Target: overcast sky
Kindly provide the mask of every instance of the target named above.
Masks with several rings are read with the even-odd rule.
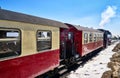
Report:
[[[120,0],[0,0],[0,5],[2,9],[12,10],[13,11],[19,12],[36,16],[41,17],[42,17],[59,21],[66,23],[69,23],[83,26],[87,27],[98,28],[103,28],[109,30],[115,35],[120,35],[120,4]]]

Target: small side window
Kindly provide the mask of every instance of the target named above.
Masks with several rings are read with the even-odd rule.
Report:
[[[39,51],[51,49],[52,45],[51,46],[52,38],[51,37],[52,35],[51,31],[38,31],[37,34],[37,51]]]
[[[96,42],[96,34],[94,34],[94,42]]]
[[[0,58],[2,58],[12,56],[20,55],[21,53],[21,49],[20,46],[21,48],[20,39],[20,31],[16,29],[0,29]]]
[[[103,35],[101,33],[101,40],[103,40]]]
[[[92,33],[90,33],[89,36],[89,42],[92,42]]]
[[[99,34],[97,34],[97,41],[99,41]]]
[[[98,42],[99,40],[99,33],[98,35]]]
[[[88,43],[88,34],[86,33],[84,33],[84,44]]]
[[[99,40],[101,40],[101,34],[99,34]]]

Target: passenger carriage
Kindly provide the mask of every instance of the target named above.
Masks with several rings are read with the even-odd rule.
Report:
[[[68,66],[75,63],[80,58],[87,55],[87,54],[91,53],[96,50],[103,47],[103,32],[90,28],[74,25],[68,24],[64,24],[60,22],[43,18],[38,17],[24,14],[10,11],[6,10],[0,9],[0,78],[28,78],[28,77],[32,78],[43,74],[49,71],[59,67],[62,63],[64,66]]]
[[[87,54],[92,52],[98,49],[103,47],[103,33],[101,31],[93,29],[93,28],[84,27],[80,26],[75,26],[75,28],[76,28],[80,31],[81,31],[82,42],[81,40],[82,48],[81,46],[82,51],[81,56],[87,55]]]
[[[45,73],[59,66],[59,62],[60,58],[59,59],[60,53],[60,49],[59,45],[60,39],[59,40],[60,33],[59,28],[66,28],[68,27],[64,24],[60,22],[47,19],[41,18],[34,16],[23,14],[5,10],[0,9],[0,78],[26,78],[30,77],[32,78]]]
[[[102,34],[105,36],[103,38],[104,48],[107,48],[109,44],[110,45],[111,45],[112,35],[110,31],[109,30],[101,29],[97,29],[105,34]]]
[[[67,61],[70,60],[70,61],[73,60],[71,61],[75,60],[74,61],[78,58],[80,58],[90,53],[91,53],[96,50],[103,47],[103,33],[101,31],[90,28],[80,26],[68,24],[66,24],[69,28],[67,29],[61,28],[61,41],[60,39],[61,43],[61,49],[60,47],[61,51],[61,58],[63,59],[67,59]]]

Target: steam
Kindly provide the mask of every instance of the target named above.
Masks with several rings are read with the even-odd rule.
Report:
[[[99,24],[100,27],[102,27],[106,24],[109,23],[110,19],[111,21],[111,18],[115,17],[116,13],[116,11],[117,7],[113,6],[108,6],[106,10],[103,12],[102,11],[101,18],[102,18],[100,23]]]

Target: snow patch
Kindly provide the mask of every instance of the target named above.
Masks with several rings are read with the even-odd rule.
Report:
[[[81,68],[81,66],[75,71],[71,71],[71,74],[66,77],[69,78],[101,78],[103,73],[108,70],[109,70],[111,69],[107,67],[108,62],[110,62],[110,59],[114,53],[112,50],[117,43],[114,44],[110,46],[107,46],[109,47],[99,53],[98,56],[95,57],[90,60]]]

